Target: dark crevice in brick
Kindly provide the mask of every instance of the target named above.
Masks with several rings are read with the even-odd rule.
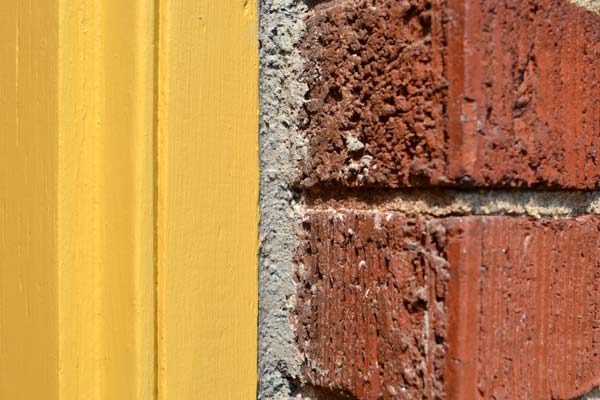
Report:
[[[295,380],[291,382],[293,386],[293,390],[292,397],[299,395],[308,396],[312,399],[317,400],[360,400],[352,395],[343,391],[334,390],[329,388],[303,383]]]
[[[329,3],[333,3],[337,1],[338,0],[305,0],[305,2],[308,6],[310,8],[314,8],[320,5]]]
[[[358,187],[348,187],[335,183],[328,183],[305,189],[295,189],[296,199],[304,202],[309,205],[316,202],[335,200],[340,202],[358,200],[362,202],[375,204],[394,197],[401,196],[421,195],[425,196],[429,193],[436,194],[442,197],[453,196],[459,194],[499,194],[506,193],[539,195],[543,194],[570,195],[583,199],[600,195],[600,190],[591,190],[560,188],[546,189],[542,188],[506,187],[498,186],[493,188],[472,186],[457,187],[449,186],[427,186],[398,189],[373,186]]]

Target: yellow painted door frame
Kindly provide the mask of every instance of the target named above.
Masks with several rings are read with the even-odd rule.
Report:
[[[0,3],[0,187],[0,399],[125,400],[247,399],[256,397],[256,369],[258,174],[258,90],[257,5],[255,0],[47,0],[39,1],[5,0]]]

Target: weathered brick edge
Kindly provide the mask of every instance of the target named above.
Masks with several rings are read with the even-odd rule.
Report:
[[[306,62],[305,77],[310,89],[302,123],[309,141],[309,148],[299,185],[307,189],[316,185],[371,186],[392,188],[433,186],[554,188],[591,189],[599,187],[600,110],[600,39],[600,15],[564,0],[497,1],[491,0],[332,0],[315,7],[307,18],[307,33],[302,47]]]
[[[298,259],[298,345],[305,356],[304,375],[311,385],[333,389],[350,398],[364,399],[389,398],[441,398],[444,391],[444,372],[448,321],[446,302],[450,273],[445,254],[447,244],[446,231],[442,224],[419,217],[405,218],[397,214],[342,212],[309,212],[305,215],[304,228]]]
[[[600,217],[592,216],[559,220],[536,220],[520,217],[451,217],[447,218],[409,217],[397,212],[315,211],[305,214],[304,230],[298,256],[298,345],[305,356],[304,375],[311,385],[326,387],[355,399],[405,398],[434,399],[570,399],[588,392],[600,383]]]

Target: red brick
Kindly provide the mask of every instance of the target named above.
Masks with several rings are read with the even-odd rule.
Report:
[[[316,7],[308,19],[303,53],[306,59],[306,76],[310,89],[303,125],[309,141],[309,154],[304,166],[301,183],[306,188],[320,183],[353,186],[407,187],[435,185],[505,187],[596,188],[600,186],[600,159],[597,155],[600,141],[600,16],[563,0],[335,0]],[[364,146],[348,143],[355,136]]]
[[[388,397],[405,393],[415,398],[440,392],[444,352],[445,334],[446,313],[443,301],[446,295],[448,274],[446,261],[439,252],[444,251],[445,233],[439,224],[426,222],[423,218],[403,218],[396,216],[388,220],[384,214],[308,213],[306,224],[306,236],[302,249],[298,275],[300,284],[298,337],[300,349],[306,354],[306,375],[314,385],[331,387],[362,399],[371,399],[384,392]]]
[[[311,211],[306,217],[302,242],[298,255],[298,300],[297,341],[304,358],[304,379],[310,384],[361,400],[390,399],[519,399],[528,400],[569,399],[588,391],[600,382],[600,217],[584,217],[569,220],[539,221],[516,217],[457,217],[442,219],[407,217],[397,213]]]
[[[431,0],[404,1],[394,0],[361,0],[329,2],[317,7],[314,13],[307,21],[307,32],[303,50],[306,60],[306,76],[310,89],[304,125],[309,141],[309,157],[305,160],[303,185],[311,186],[320,182],[340,182],[353,186],[367,183],[400,186],[431,180],[440,181],[446,175],[444,130],[445,122],[444,110],[447,94],[447,84],[443,76],[443,35],[440,18],[442,12],[439,5],[433,12]],[[348,146],[348,137],[355,137],[365,144],[365,149]],[[370,166],[368,157],[373,157]]]

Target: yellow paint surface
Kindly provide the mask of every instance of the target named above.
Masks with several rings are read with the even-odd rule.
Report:
[[[253,399],[256,389],[257,250],[258,198],[258,87],[257,21],[255,0],[159,0],[155,3],[144,0],[1,0],[0,5],[0,199],[0,399],[48,400]]]
[[[0,5],[0,254],[0,399],[14,400],[45,399],[58,399],[58,387],[57,252],[56,222],[57,214],[57,143],[58,121],[56,112],[58,96],[56,80],[58,31],[56,13],[56,1],[44,1],[32,6],[29,2],[18,0],[1,0]]]
[[[154,63],[155,9],[145,0],[49,0],[45,1],[0,0],[0,178],[0,399],[46,400],[153,399],[155,390],[155,325],[153,217],[154,93]]]
[[[160,16],[159,89],[159,196],[158,200],[159,306],[159,398],[164,400],[221,399],[252,399],[256,397],[258,170],[258,100],[257,5],[255,0],[161,0]]]
[[[154,251],[153,236],[154,214],[154,83],[154,38],[155,12],[150,1],[142,0],[60,0],[59,17],[59,83],[58,188],[58,236],[60,400],[151,399],[155,390]]]

